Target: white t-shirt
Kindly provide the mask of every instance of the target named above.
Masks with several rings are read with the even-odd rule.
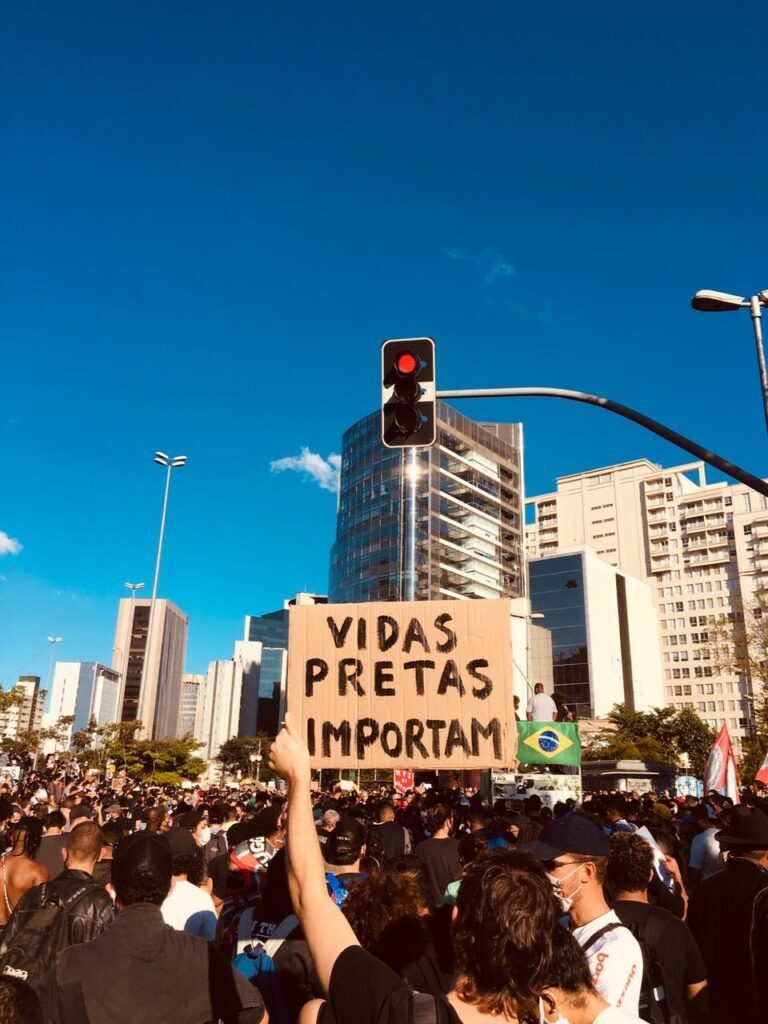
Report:
[[[627,927],[621,926],[607,931],[585,949],[595,987],[599,993],[611,1006],[630,1014],[638,1015],[643,972],[642,953],[638,942]],[[610,910],[587,924],[573,930],[573,935],[582,947],[586,946],[590,937],[610,923],[621,923],[614,911]]]
[[[536,722],[552,722],[557,710],[554,700],[547,694],[541,693],[535,694],[529,699],[527,706],[527,713],[532,714],[532,720]]]
[[[721,850],[719,842],[715,839],[716,829],[709,828],[694,837],[691,843],[689,864],[690,868],[701,871],[702,880],[707,878],[723,869],[724,865],[720,860]]]
[[[592,1024],[644,1024],[643,1020],[633,1014],[626,1013],[613,1007],[607,1007],[594,1018]]]
[[[191,884],[186,880],[177,880],[161,906],[161,911],[164,921],[177,930],[184,931],[188,934],[212,941],[215,937],[217,921],[213,899],[207,891]]]

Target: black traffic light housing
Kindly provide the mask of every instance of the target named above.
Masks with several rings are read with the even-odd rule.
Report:
[[[435,346],[431,338],[386,340],[382,346],[382,440],[384,445],[391,448],[432,446],[436,439]]]

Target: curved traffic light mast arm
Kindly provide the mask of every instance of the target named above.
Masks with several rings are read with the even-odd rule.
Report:
[[[745,484],[756,492],[768,496],[768,483],[737,465],[719,456],[682,435],[647,416],[631,408],[606,398],[577,391],[554,388],[503,388],[501,389],[447,390],[437,391],[436,395],[438,399],[492,398],[509,397],[545,397],[566,399],[600,407],[633,421],[669,441],[731,477]]]

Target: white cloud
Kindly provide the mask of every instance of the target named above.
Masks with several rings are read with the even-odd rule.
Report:
[[[485,283],[489,285],[516,276],[517,272],[513,265],[494,249],[487,249],[477,254],[472,254],[461,248],[445,248],[445,253],[450,259],[468,261],[483,273]]]
[[[6,533],[0,529],[0,556],[9,554],[11,555],[18,554],[22,549],[22,544],[16,539],[11,537]]]
[[[334,493],[338,491],[341,462],[341,456],[332,452],[326,460],[320,455],[311,451],[308,447],[302,447],[300,455],[282,458],[271,462],[270,467],[273,472],[280,472],[286,470],[290,470],[299,472],[323,489]]]

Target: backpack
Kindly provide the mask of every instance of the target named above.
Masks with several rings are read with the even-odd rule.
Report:
[[[264,1001],[270,1021],[276,1024],[290,1024],[291,1017],[275,964],[274,957],[286,939],[282,938],[263,941],[254,940],[235,956],[233,964],[251,983],[257,987]]]
[[[348,890],[344,884],[339,881],[335,875],[329,872],[325,875],[327,884],[330,890],[330,896],[332,900],[337,906],[341,907],[345,901],[348,895]]]
[[[47,884],[44,882],[41,894],[41,907],[31,914],[27,922],[16,934],[0,959],[0,975],[22,979],[39,992],[47,980],[57,954],[69,946],[69,913],[80,898],[92,890],[93,885],[83,886],[60,904],[55,897],[49,897]]]
[[[673,1013],[669,1005],[667,993],[668,988],[664,964],[655,958],[651,950],[664,931],[665,925],[662,915],[653,915],[651,907],[644,923],[630,929],[640,945],[644,966],[638,1014],[642,1020],[655,1024],[682,1024],[682,1019],[677,1013]]]

